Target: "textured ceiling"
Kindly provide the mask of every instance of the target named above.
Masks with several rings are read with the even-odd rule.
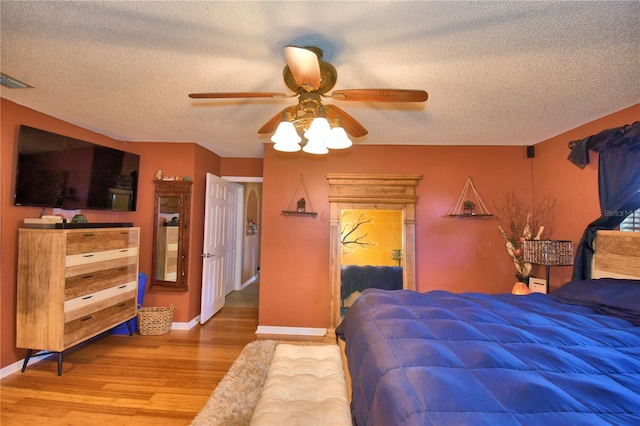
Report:
[[[257,130],[280,110],[297,102],[295,98],[281,99],[191,100],[187,95],[194,92],[252,91],[289,92],[282,81],[285,45],[315,45],[324,50],[324,58],[338,69],[336,89],[379,88],[425,89],[430,100],[419,104],[368,103],[325,100],[326,104],[334,103],[355,117],[370,133],[353,141],[362,144],[495,145],[530,145],[600,117],[640,102],[640,2],[443,2],[224,2],[150,1],[118,2],[86,1],[42,2],[1,0],[1,71],[35,86],[31,89],[0,89],[3,98],[122,141],[195,142],[224,157],[263,157],[263,142],[269,142],[269,135],[258,135]]]

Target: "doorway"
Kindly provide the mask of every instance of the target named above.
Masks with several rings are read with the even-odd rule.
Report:
[[[262,177],[250,177],[222,176],[232,184],[238,186],[237,209],[237,224],[235,278],[231,291],[241,290],[259,279],[260,255],[261,218],[262,206]]]
[[[326,174],[330,187],[329,195],[330,207],[330,292],[328,337],[335,337],[335,329],[340,322],[341,272],[341,256],[342,210],[349,209],[393,210],[402,212],[402,285],[404,289],[415,290],[415,206],[417,199],[415,189],[422,175],[406,174]]]

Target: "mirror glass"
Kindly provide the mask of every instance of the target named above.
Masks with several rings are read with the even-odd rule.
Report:
[[[156,279],[162,281],[177,282],[178,251],[180,212],[180,197],[168,196],[161,196],[157,198],[158,205],[157,207],[158,215],[157,222],[158,224],[156,244]]]
[[[403,279],[402,257],[403,249],[403,210],[383,209],[363,209],[343,208],[340,212],[340,265],[341,269],[340,302],[341,317],[365,288],[379,288],[388,290],[403,289]]]

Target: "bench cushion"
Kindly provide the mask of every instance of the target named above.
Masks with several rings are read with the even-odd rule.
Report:
[[[278,344],[268,372],[266,381],[251,421],[251,425],[348,425],[352,425],[343,367],[339,349],[337,345],[318,345],[310,346],[304,345]]]

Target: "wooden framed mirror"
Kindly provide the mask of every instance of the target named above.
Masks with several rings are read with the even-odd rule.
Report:
[[[150,282],[150,290],[188,291],[187,277],[189,230],[192,181],[167,181],[155,180],[154,234],[152,250],[152,274]]]
[[[329,327],[326,335],[331,338],[335,337],[335,329],[341,321],[341,238],[343,227],[342,219],[344,211],[348,209],[360,209],[397,211],[401,212],[402,242],[402,247],[398,247],[401,254],[402,276],[402,285],[404,289],[416,290],[415,275],[415,207],[417,200],[415,189],[422,175],[406,174],[326,174],[330,187],[329,195],[330,207],[330,287]]]

